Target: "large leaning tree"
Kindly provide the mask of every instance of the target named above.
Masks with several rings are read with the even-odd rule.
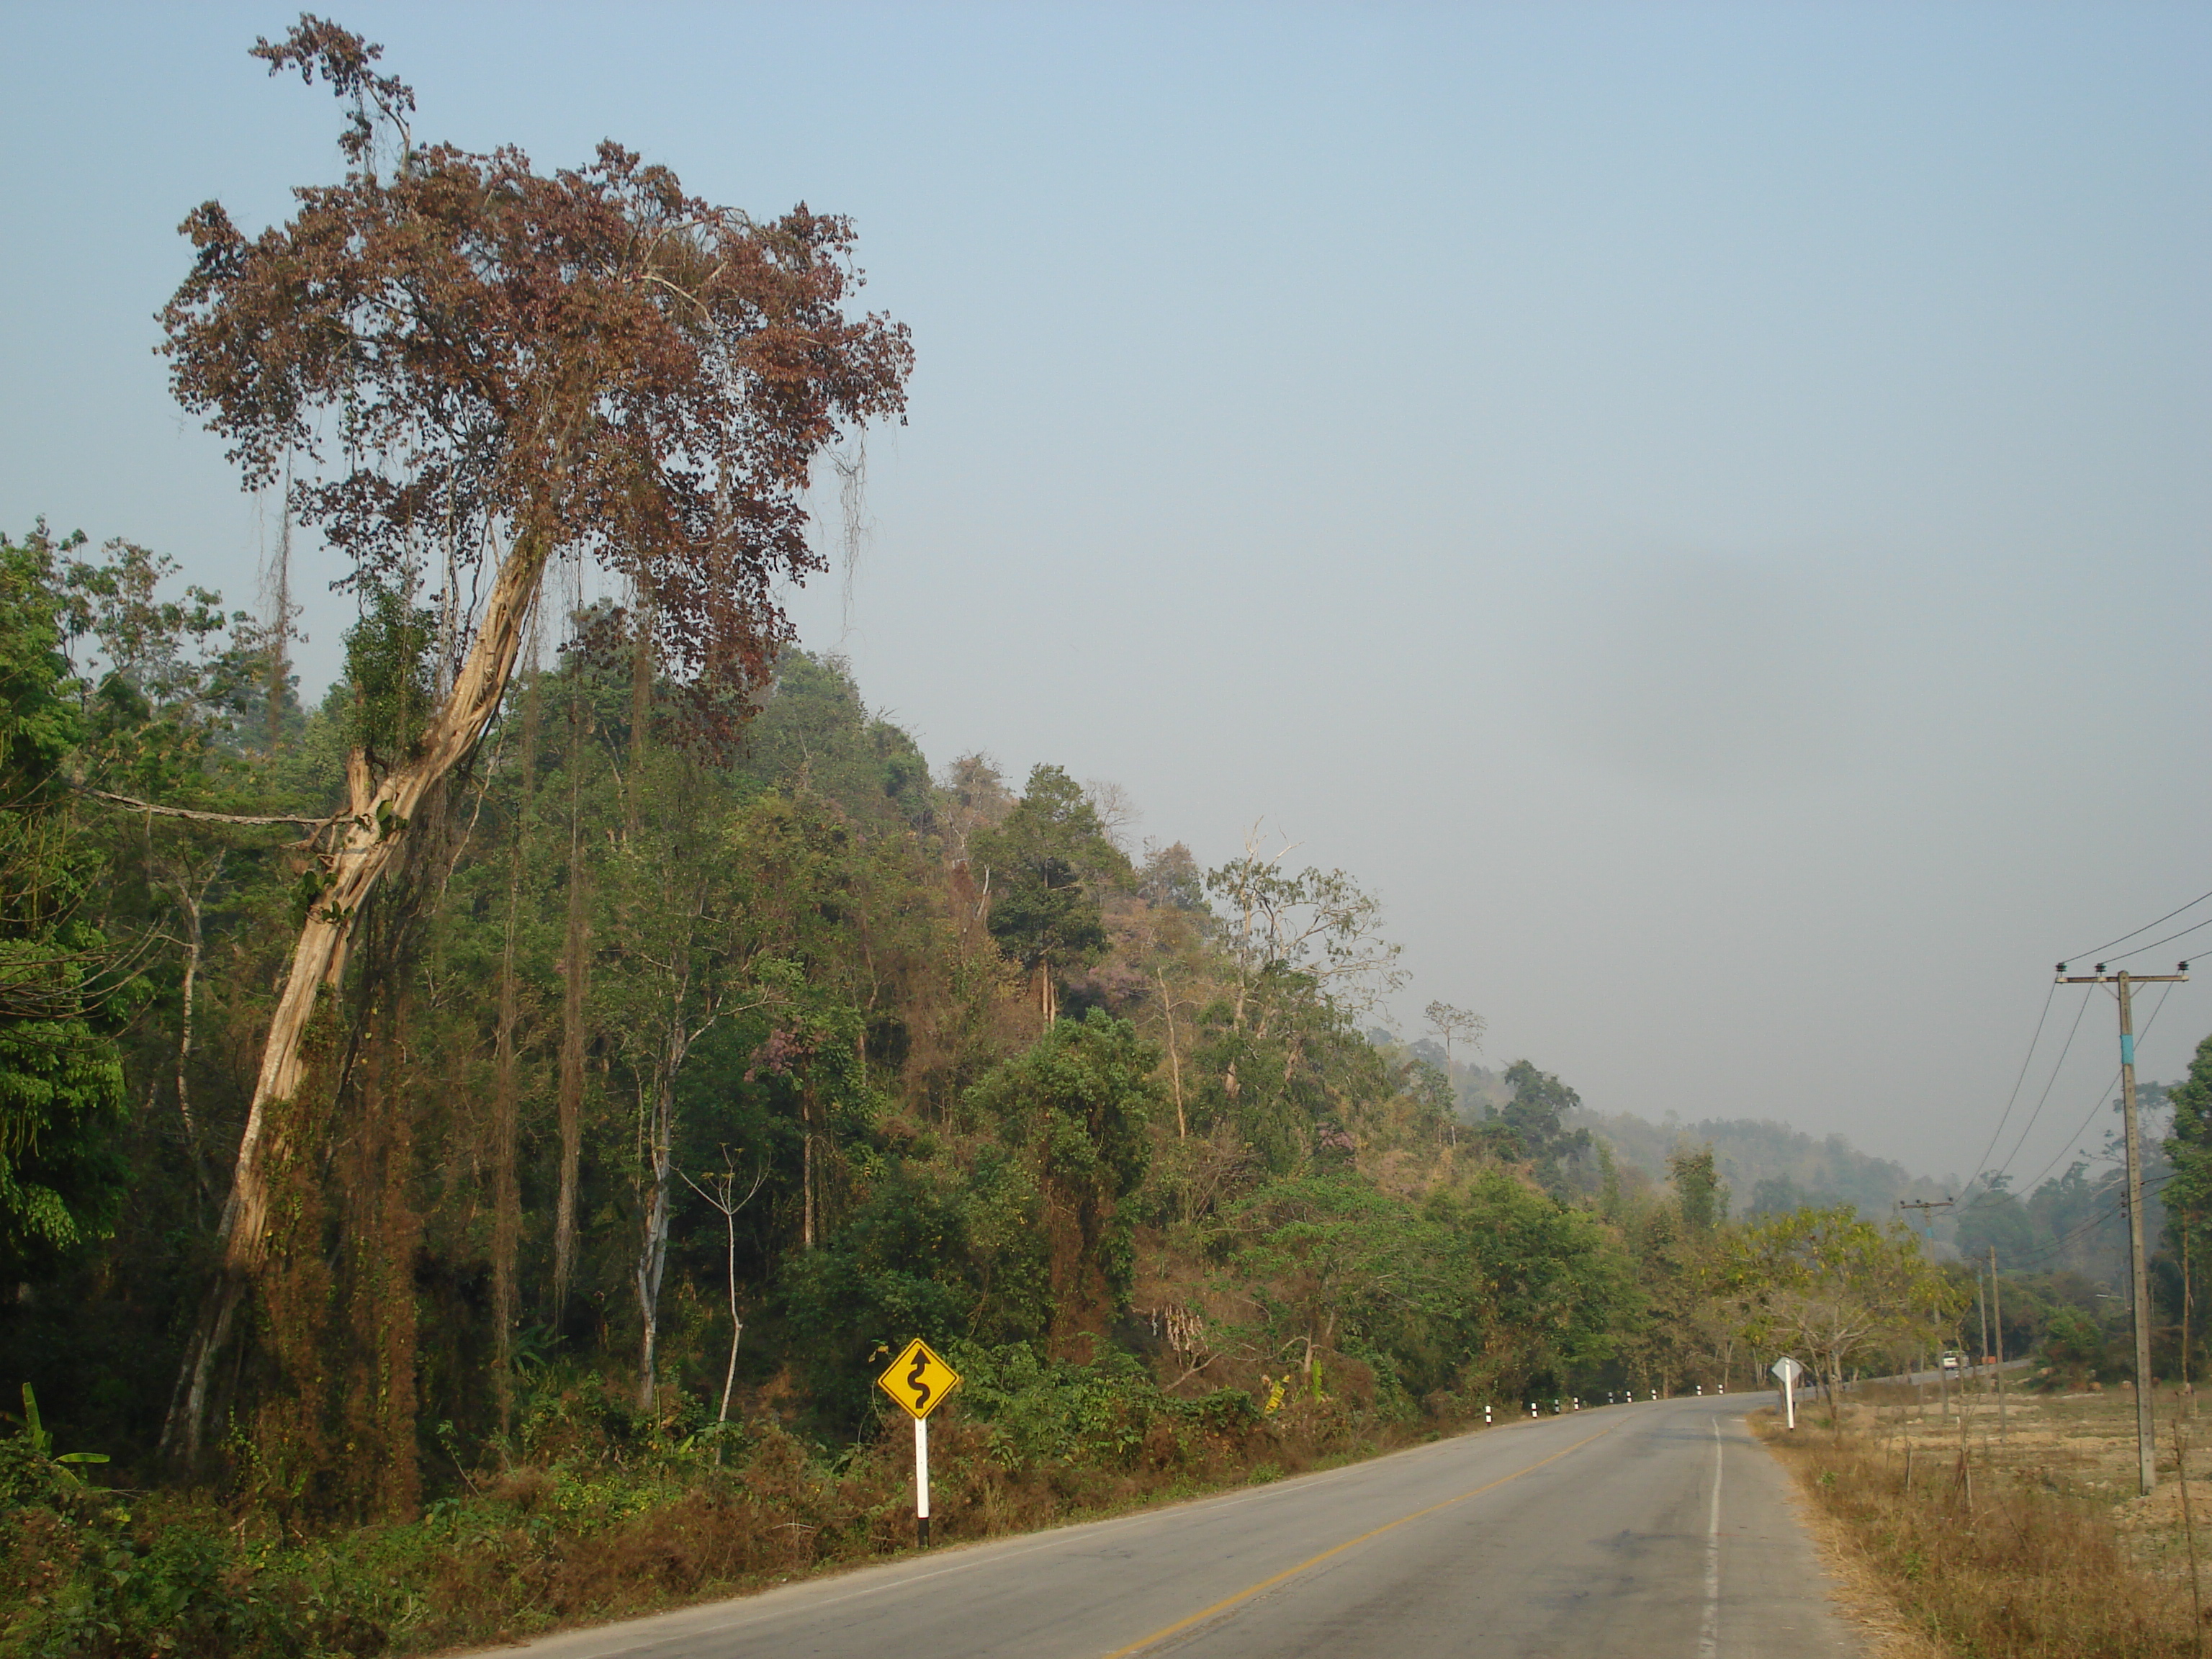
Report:
[[[848,221],[799,208],[765,222],[686,194],[674,173],[609,142],[586,167],[541,174],[514,148],[483,154],[413,141],[411,89],[375,70],[381,49],[331,22],[305,14],[285,39],[252,49],[270,69],[327,84],[347,111],[343,182],[299,189],[289,220],[250,237],[213,201],[185,221],[196,262],[161,316],[177,398],[224,438],[249,489],[289,479],[289,510],[343,555],[364,592],[388,592],[433,560],[477,591],[427,720],[392,753],[356,751],[349,766],[349,801],[321,852],[319,886],[278,993],[221,1224],[221,1266],[190,1345],[165,1442],[188,1457],[198,1452],[211,1369],[261,1271],[282,1103],[303,1087],[305,1038],[320,994],[339,980],[364,902],[405,851],[410,820],[486,734],[514,672],[527,616],[556,559],[592,559],[625,580],[664,670],[707,704],[763,677],[792,631],[775,599],[778,584],[820,568],[804,511],[811,465],[847,428],[902,413],[912,352],[904,326],[846,307],[859,283]]]

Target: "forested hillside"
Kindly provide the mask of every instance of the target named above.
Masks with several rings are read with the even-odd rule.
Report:
[[[1529,1066],[1500,1123],[1459,1126],[1441,1071],[1371,1044],[1359,1023],[1395,972],[1379,905],[1341,871],[1286,868],[1262,849],[1205,870],[1178,844],[1121,847],[1067,770],[1045,765],[1013,788],[978,754],[933,770],[834,660],[787,649],[736,722],[700,727],[678,688],[641,669],[630,612],[603,608],[532,623],[533,646],[484,741],[401,831],[407,847],[311,1030],[305,1084],[272,1115],[271,1241],[191,1423],[193,1325],[221,1275],[224,1203],[295,930],[326,890],[315,840],[346,813],[351,774],[408,746],[438,684],[435,611],[397,603],[363,608],[344,682],[303,711],[267,630],[137,546],[58,542],[41,531],[6,546],[9,913],[4,1186],[6,1385],[42,1402],[44,1443],[99,1448],[131,1482],[186,1481],[287,1529],[406,1519],[509,1471],[649,1458],[756,1463],[766,1447],[878,1443],[884,1408],[870,1382],[888,1348],[921,1334],[969,1376],[960,1416],[992,1425],[1001,1468],[1214,1469],[1568,1396],[1751,1377],[1744,1317],[1716,1298],[1723,1248],[1706,1168],[1664,1189],[1577,1192],[1559,1081]]]
[[[569,618],[572,647],[529,671],[376,912],[317,1058],[322,1099],[302,1109],[280,1190],[285,1222],[254,1336],[209,1406],[273,1487],[337,1479],[316,1462],[373,1436],[397,1487],[326,1496],[364,1512],[410,1509],[421,1492],[404,1455],[424,1419],[471,1448],[513,1431],[521,1384],[557,1354],[581,1356],[646,1413],[721,1397],[735,1303],[744,1324],[732,1399],[769,1397],[816,1433],[845,1437],[870,1414],[868,1354],[908,1333],[1086,1364],[1115,1351],[1153,1354],[1181,1391],[1250,1390],[1291,1367],[1401,1412],[1439,1392],[1496,1399],[1716,1372],[1721,1356],[1643,1317],[1664,1259],[1626,1246],[1680,1224],[1658,1195],[1632,1209],[1563,1208],[1540,1190],[1547,1149],[1455,1132],[1438,1073],[1374,1048],[1355,1020],[1395,971],[1379,907],[1343,872],[1282,869],[1262,851],[1202,872],[1180,844],[1122,848],[1064,769],[1039,766],[1016,792],[975,754],[932,773],[908,735],[870,713],[841,664],[792,650],[725,746],[683,732],[679,700],[639,677],[620,613]],[[87,988],[68,1129],[15,1162],[11,1276],[33,1287],[10,1311],[10,1349],[76,1436],[143,1455],[159,1441],[290,930],[317,878],[300,833],[343,808],[347,765],[378,713],[362,673],[308,711],[267,708],[260,635],[206,595],[182,606],[154,597],[161,561],[125,545],[88,559],[37,536],[9,550],[25,613],[52,615],[78,658],[46,686],[70,781],[16,821],[67,856],[25,879],[117,992]],[[356,663],[392,647],[374,615],[352,637]]]
[[[1664,1176],[1668,1157],[1684,1145],[1711,1146],[1730,1194],[1733,1213],[1755,1215],[1785,1212],[1808,1205],[1848,1205],[1871,1217],[1891,1215],[1899,1199],[1941,1198],[1947,1189],[1936,1180],[1912,1175],[1900,1163],[1861,1152],[1838,1134],[1819,1139],[1780,1122],[1741,1117],[1655,1123],[1630,1113],[1606,1114],[1585,1111],[1574,1121],[1610,1146],[1616,1158],[1656,1178]]]
[[[2124,1164],[2117,1127],[2099,1132],[2100,1156],[2068,1156],[2060,1172],[2041,1171],[2024,1193],[2006,1175],[1983,1176],[1969,1184],[1911,1174],[1901,1164],[1861,1152],[1840,1135],[1819,1139],[1773,1121],[1722,1118],[1654,1123],[1630,1113],[1604,1114],[1583,1109],[1569,1114],[1568,1121],[1590,1133],[1621,1165],[1653,1182],[1665,1179],[1670,1158],[1686,1147],[1710,1147],[1727,1187],[1730,1212],[1748,1220],[1814,1207],[1847,1206],[1872,1219],[1894,1216],[1899,1200],[1952,1200],[1952,1207],[1924,1212],[1927,1230],[1942,1252],[1978,1263],[1994,1245],[2008,1271],[2074,1275],[2087,1295],[2123,1281],[2128,1271]],[[2173,1122],[2167,1085],[2148,1081],[2141,1085],[2147,1236],[2156,1240],[2169,1229],[2165,1192],[2174,1170],[2166,1146]]]

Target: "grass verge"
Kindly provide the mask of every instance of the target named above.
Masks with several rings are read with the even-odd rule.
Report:
[[[1881,1584],[1905,1631],[1954,1659],[2191,1659],[2208,1651],[2186,1556],[2204,1543],[2181,1530],[2178,1489],[2170,1527],[2156,1501],[2122,1498],[2107,1468],[2121,1424],[2117,1401],[2079,1409],[2014,1400],[2002,1430],[1987,1407],[1937,1416],[1903,1389],[1847,1406],[1840,1425],[1806,1411],[1795,1434],[1784,1433],[1771,1411],[1753,1417],[1754,1427],[1792,1474],[1842,1549]],[[2191,1502],[2197,1510],[2212,1495],[2191,1455]]]

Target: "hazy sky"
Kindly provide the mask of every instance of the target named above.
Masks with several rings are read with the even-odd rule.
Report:
[[[608,136],[675,167],[695,191],[767,214],[800,200],[857,218],[871,302],[913,325],[912,422],[869,443],[871,536],[847,606],[834,578],[796,601],[809,644],[848,653],[867,695],[915,732],[934,762],[983,748],[1017,779],[1042,760],[1128,789],[1151,835],[1220,860],[1255,823],[1379,890],[1415,976],[1401,1013],[1439,996],[1487,1014],[1492,1064],[1529,1056],[1607,1111],[1773,1116],[1938,1173],[1973,1170],[2013,1087],[2055,963],[2210,890],[2212,489],[2212,9],[1993,6],[428,6],[343,3],[420,94],[419,134],[571,165]],[[7,250],[0,276],[0,523],[131,535],[251,603],[266,526],[167,397],[151,317],[185,268],[176,222],[210,195],[254,224],[337,168],[335,106],[242,55],[286,7],[0,6]],[[2097,993],[2039,1119],[2009,1157],[2083,994],[2063,990],[1996,1158],[2025,1181],[2074,1144],[2117,1063],[2112,1010]],[[2141,1049],[2147,1077],[2175,1078],[2212,1022],[2212,973],[2173,994]],[[311,592],[309,690],[330,678],[346,610]],[[2212,928],[2130,964],[2163,968]]]

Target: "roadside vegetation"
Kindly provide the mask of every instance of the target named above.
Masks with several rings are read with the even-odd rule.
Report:
[[[2205,1570],[2212,1567],[2212,1443],[2188,1395],[2160,1390],[2160,1489],[2146,1500],[2136,1496],[2135,1415],[2130,1390],[2071,1395],[2048,1389],[2011,1393],[2001,1418],[1995,1396],[1979,1387],[1941,1401],[1936,1389],[1880,1385],[1855,1392],[1838,1419],[1821,1410],[1801,1413],[1797,1433],[1786,1435],[1771,1411],[1755,1419],[1761,1432],[1897,1612],[1890,1653],[1948,1659],[2140,1659],[2200,1654],[2212,1626]]]
[[[708,1595],[738,1594],[912,1548],[911,1440],[900,1420],[835,1449],[805,1440],[767,1413],[720,1433],[701,1401],[665,1418],[643,1417],[599,1378],[571,1374],[532,1393],[509,1456],[454,1481],[411,1517],[349,1526],[299,1526],[270,1506],[228,1504],[192,1491],[122,1492],[88,1483],[19,1437],[0,1443],[7,1624],[0,1650],[13,1655],[325,1656],[422,1653],[520,1639],[561,1626],[649,1613]],[[1183,1400],[1162,1395],[1134,1362],[1091,1369],[1042,1364],[1025,1347],[996,1352],[951,1342],[968,1396],[933,1418],[933,1536],[946,1543],[993,1537],[1323,1467],[1439,1432],[1433,1423],[1381,1421],[1331,1399],[1297,1401],[1267,1415],[1240,1391]]]

